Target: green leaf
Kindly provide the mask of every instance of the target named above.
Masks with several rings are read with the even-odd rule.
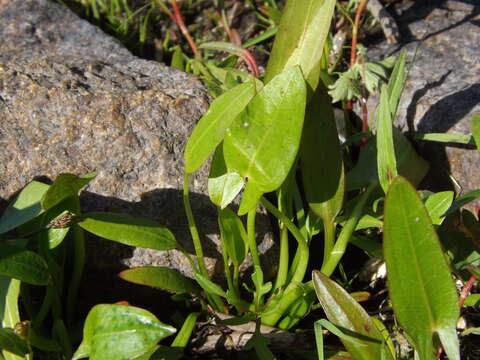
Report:
[[[416,153],[409,141],[404,137],[400,131],[393,127],[393,139],[398,173],[406,178],[414,184],[418,184],[426,174],[428,170],[428,163]],[[359,160],[356,165],[347,175],[347,190],[355,190],[360,189],[373,183],[378,183],[377,156],[377,146],[375,141],[369,141],[363,148],[360,154]]]
[[[469,135],[450,133],[452,134],[442,133],[430,133],[422,134],[418,133],[414,135],[414,139],[426,141],[430,141],[446,143],[456,143],[468,145],[474,145],[475,143],[474,138]]]
[[[244,180],[238,173],[232,172],[228,172],[224,159],[222,145],[216,149],[212,162],[208,182],[208,190],[211,201],[222,209],[232,202],[244,186]]]
[[[239,114],[247,105],[256,94],[256,84],[252,82],[248,82],[237,86],[215,99],[210,106],[208,111],[199,121],[189,138],[185,150],[184,158],[185,160],[185,172],[191,173],[197,170],[207,159],[224,138],[226,130]]]
[[[3,327],[14,328],[16,324],[20,322],[20,318],[19,314],[18,303],[21,282],[19,280],[11,279],[4,277],[0,277],[0,319]],[[23,359],[11,353],[3,351],[3,355],[6,360],[18,360]]]
[[[313,212],[325,221],[333,221],[342,208],[345,188],[342,155],[331,101],[324,89],[320,86],[309,103],[302,138],[301,153],[302,177],[308,203]]]
[[[0,275],[16,279],[35,285],[46,285],[49,283],[50,277],[47,265],[43,258],[31,251],[21,249],[21,248],[4,243],[0,243]]]
[[[147,311],[136,307],[120,305],[100,304],[92,308],[88,315],[84,325],[83,338],[81,345],[74,355],[73,360],[88,357],[92,360],[109,360],[132,359],[142,354],[156,345],[160,340],[173,334],[176,330],[172,327],[161,323],[154,315]]]
[[[480,304],[480,294],[472,294],[468,296],[467,296],[464,303],[464,306],[479,306]]]
[[[254,349],[259,359],[264,360],[274,360],[275,357],[268,347],[270,340],[264,336],[259,332],[256,331],[248,341],[245,345],[245,350],[249,350]]]
[[[397,174],[397,168],[394,143],[393,139],[392,120],[390,107],[388,90],[385,84],[382,88],[380,98],[379,112],[377,122],[376,144],[377,146],[377,169],[380,183],[385,193],[386,193],[389,185],[392,180]]]
[[[134,283],[171,291],[179,293],[190,293],[199,294],[200,290],[196,283],[192,280],[183,276],[178,270],[162,267],[145,266],[122,271],[119,275],[124,280]]]
[[[322,307],[330,322],[343,329],[343,333],[355,339],[345,339],[343,336],[341,339],[346,348],[355,360],[364,360],[381,359],[383,350],[382,348],[386,346],[382,335],[366,311],[340,286],[319,271],[313,271],[312,277],[316,293]],[[389,355],[386,359],[392,359]]]
[[[41,203],[43,209],[47,210],[53,207],[61,202],[67,198],[73,196],[77,196],[79,191],[93,179],[94,179],[97,173],[90,173],[83,176],[78,176],[71,174],[59,174],[53,183],[43,197]]]
[[[183,324],[182,327],[175,338],[171,345],[173,347],[181,347],[183,348],[187,346],[192,333],[195,327],[197,319],[201,313],[193,312],[188,315]]]
[[[195,273],[195,278],[200,286],[204,289],[206,293],[213,294],[226,298],[228,298],[228,296],[226,292],[219,286],[207,278],[198,273]]]
[[[177,248],[177,243],[172,233],[165,227],[151,220],[123,215],[104,212],[93,212],[84,214],[78,224],[82,228],[96,235],[113,241],[132,246],[155,249],[156,250],[168,250]]]
[[[389,292],[395,314],[400,324],[405,330],[414,343],[421,359],[434,359],[433,334],[437,333],[450,360],[460,359],[457,336],[455,330],[459,314],[458,299],[453,281],[436,233],[424,206],[412,185],[405,179],[397,176],[392,183],[387,193],[385,204],[384,229],[384,255],[387,267]]]
[[[306,103],[306,91],[305,82],[299,68],[295,67],[277,76],[258,93],[242,113],[237,117],[228,130],[224,142],[224,157],[229,170],[238,173],[249,180],[247,186],[254,187],[263,192],[269,192],[277,189],[285,179],[295,159],[300,142]]]
[[[305,0],[301,1],[293,0],[288,0],[282,12],[282,16],[279,28],[268,64],[264,82],[268,83],[276,76],[289,68],[299,65],[311,90],[314,91],[317,87],[319,82],[321,58],[323,54],[324,43],[330,30],[330,26],[336,2],[335,0]]]
[[[473,114],[471,128],[472,133],[477,149],[479,149],[480,151],[480,116],[479,114],[475,114],[474,116]]]
[[[40,201],[50,186],[36,181],[32,181],[23,189],[17,197],[7,208],[0,219],[0,234],[5,233],[35,218],[43,212]]]
[[[363,78],[367,91],[371,94],[375,93],[382,85],[386,83],[390,70],[393,66],[395,58],[390,56],[382,61],[367,61],[364,65],[360,64],[356,64],[359,68],[358,72]]]
[[[0,349],[11,353],[20,356],[24,356],[30,352],[28,346],[27,341],[18,335],[10,328],[0,328]]]
[[[450,207],[453,201],[454,195],[453,191],[445,191],[430,195],[425,202],[425,206],[430,216],[431,220],[434,225],[439,225],[443,222],[444,216],[446,212]]]
[[[244,261],[247,250],[247,235],[243,224],[239,217],[231,210],[228,207],[222,210],[219,210],[218,219],[220,230],[222,243],[228,255],[231,259],[236,267],[237,267]]]
[[[332,103],[344,100],[344,101],[353,99],[353,98],[361,96],[361,90],[359,80],[358,66],[354,66],[345,72],[340,74],[340,75],[334,84],[328,86],[329,90],[329,94],[332,98]]]
[[[406,80],[407,75],[405,70],[406,56],[406,51],[402,51],[396,63],[389,80],[388,85],[389,102],[392,118],[395,119],[397,111],[398,105],[400,101],[404,88]]]
[[[182,48],[178,45],[174,47],[174,50],[170,66],[178,69],[182,71],[185,71],[185,66],[184,55],[182,51]]]
[[[462,207],[466,205],[472,201],[480,197],[480,189],[476,189],[469,192],[460,196],[457,198],[455,200],[448,210],[445,214],[446,215],[450,214],[456,211]]]

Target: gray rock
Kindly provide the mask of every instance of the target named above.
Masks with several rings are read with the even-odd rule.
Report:
[[[186,250],[194,253],[183,209],[181,189],[183,185],[183,147],[196,122],[209,106],[209,99],[205,87],[194,77],[159,63],[137,59],[116,41],[63,7],[47,0],[0,0],[0,133],[0,197],[4,203],[35,177],[47,177],[53,179],[60,173],[83,174],[94,170],[99,174],[82,194],[82,210],[87,211],[110,211],[151,218],[169,227]],[[102,241],[90,241],[90,265],[97,268],[135,267],[145,265],[169,266],[191,275],[191,269],[181,254],[175,251],[162,252],[125,246],[95,245]],[[209,271],[218,275],[223,274],[221,257],[218,246],[218,226],[216,222],[216,210],[209,201],[206,190],[207,167],[203,167],[193,178],[191,186],[193,209],[202,232]],[[263,253],[268,253],[266,267],[274,273],[273,243],[267,216],[264,212],[259,215],[258,227]]]
[[[397,8],[398,21],[402,36],[402,44],[398,46],[382,43],[369,49],[369,58],[380,59],[405,49],[411,62],[416,51],[416,56],[411,68],[395,124],[404,131],[426,133],[432,132],[469,134],[472,115],[480,112],[480,3],[475,0],[453,1],[455,0],[439,1],[429,1],[403,2],[401,8]],[[478,174],[480,163],[480,153],[473,149],[418,142],[419,150],[433,164],[431,177],[439,188],[448,186],[448,173],[452,174],[464,191],[480,188],[480,178]],[[372,99],[369,105],[372,111],[377,100]]]

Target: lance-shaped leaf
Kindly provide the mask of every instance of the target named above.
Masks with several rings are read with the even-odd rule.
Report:
[[[200,293],[200,289],[194,281],[184,276],[178,270],[163,267],[145,266],[122,271],[119,275],[124,280],[134,283],[153,287],[165,290],[172,291],[179,293],[191,293],[198,294]]]
[[[177,243],[172,233],[165,227],[151,220],[123,215],[104,212],[91,212],[83,215],[78,225],[87,231],[101,237],[127,245],[160,250],[168,250],[177,248]]]
[[[237,173],[228,171],[224,159],[222,146],[219,146],[215,152],[211,165],[208,183],[208,191],[211,201],[222,209],[232,202],[244,186],[244,179]]]
[[[454,195],[453,191],[445,191],[430,195],[425,202],[425,206],[430,216],[431,220],[434,225],[440,225],[444,219],[444,215],[451,205],[453,201]]]
[[[388,87],[389,101],[392,119],[395,119],[399,102],[404,89],[405,84],[407,75],[405,70],[406,58],[406,52],[403,50],[396,62],[388,83]]]
[[[70,196],[77,195],[81,188],[88,184],[91,180],[95,178],[96,174],[94,173],[90,173],[83,176],[78,176],[71,174],[66,173],[58,175],[53,184],[49,188],[43,197],[41,203],[43,209],[47,210],[58,204]]]
[[[299,146],[303,124],[306,101],[306,86],[300,68],[294,67],[277,76],[259,92],[242,113],[237,117],[228,130],[224,142],[224,156],[228,169],[238,173],[248,179],[248,186],[252,186],[263,192],[269,192],[277,189],[285,179],[295,159]]]
[[[333,221],[338,214],[342,207],[344,192],[344,177],[342,156],[331,100],[324,90],[320,85],[309,104],[302,137],[301,158],[303,181],[308,203],[313,212],[325,221]]]
[[[188,140],[185,150],[184,158],[185,160],[185,172],[191,173],[197,170],[221,142],[225,136],[225,132],[231,123],[246,106],[256,94],[256,88],[257,84],[253,82],[248,82],[237,86],[223,94],[213,101],[205,115],[201,118]]]
[[[221,235],[221,239],[224,247],[228,255],[232,260],[235,266],[239,266],[244,261],[246,254],[248,241],[246,232],[242,222],[238,216],[233,211],[228,208],[219,211],[218,219]]]
[[[324,43],[329,31],[336,0],[288,0],[282,12],[282,16],[279,28],[267,68],[265,79],[266,84],[270,81],[277,75],[289,68],[298,65],[300,66],[310,89],[314,91],[319,83],[320,69],[320,63],[323,52]]]
[[[394,143],[393,139],[392,120],[389,100],[389,96],[386,85],[382,86],[377,124],[376,142],[377,146],[377,166],[379,181],[385,193],[386,192],[391,181],[397,174],[397,168]]]
[[[47,285],[49,281],[50,277],[47,265],[43,258],[34,252],[4,243],[0,243],[0,275],[16,279],[35,285]]]
[[[458,300],[455,287],[444,255],[437,236],[424,205],[411,184],[405,179],[397,176],[389,187],[385,202],[384,231],[384,257],[387,265],[388,283],[389,291],[394,311],[399,322],[413,341],[421,359],[434,359],[433,335],[438,335],[450,360],[460,359],[456,329],[456,322],[459,316]]]
[[[94,307],[89,313],[85,322],[83,333],[83,339],[81,344],[75,353],[73,359],[79,359],[88,357],[92,360],[107,360],[130,359],[136,358],[152,348],[162,339],[175,333],[176,329],[162,323],[151,313],[143,309],[131,306],[102,304]]]
[[[322,307],[330,322],[339,327],[345,332],[355,339],[355,341],[347,341],[342,339],[343,344],[355,360],[363,360],[382,359],[382,355],[386,359],[392,359],[389,350],[385,351],[386,344],[381,333],[366,311],[339,285],[319,271],[313,271],[312,278],[317,296]]]
[[[0,328],[0,349],[22,357],[29,353],[30,351],[26,340],[21,337],[15,333],[13,329],[9,328]]]
[[[479,114],[475,114],[472,118],[472,122],[471,127],[472,135],[474,139],[477,148],[480,152],[480,116]]]
[[[7,232],[33,219],[39,215],[44,211],[41,206],[41,199],[47,191],[50,186],[36,181],[32,181],[23,189],[17,197],[7,208],[0,219],[0,234]]]

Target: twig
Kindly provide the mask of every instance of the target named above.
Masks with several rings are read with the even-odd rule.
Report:
[[[468,281],[467,281],[462,289],[461,294],[460,292],[459,303],[460,307],[463,307],[465,301],[473,286],[477,280],[477,277],[473,275],[472,275]]]

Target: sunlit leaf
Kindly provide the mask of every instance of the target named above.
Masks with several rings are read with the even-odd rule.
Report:
[[[96,174],[94,173],[90,173],[83,176],[78,176],[71,174],[59,174],[53,183],[43,197],[41,203],[43,209],[47,210],[58,204],[67,198],[71,196],[77,195],[81,188],[82,188],[95,178]]]
[[[475,142],[473,136],[461,134],[451,133],[426,133],[424,134],[418,133],[414,135],[414,139],[426,141],[431,141],[445,143],[456,143],[468,145],[475,145]]]
[[[179,293],[190,293],[199,294],[200,289],[199,288],[194,281],[184,276],[178,270],[162,267],[145,266],[122,271],[119,275],[124,280],[134,283],[153,287],[165,290],[173,291]]]
[[[311,0],[295,1],[289,0],[286,4],[282,12],[282,16],[278,33],[276,37],[265,75],[265,83],[270,82],[273,78],[287,69],[297,65],[299,65],[311,90],[314,91],[319,83],[320,73],[320,64],[323,53],[323,45],[329,32],[336,0]]]
[[[18,247],[4,243],[0,243],[0,275],[16,279],[35,285],[47,285],[49,281],[50,277],[47,265],[41,256],[29,250],[24,250]]]
[[[341,339],[349,353],[357,360],[369,360],[382,358],[382,352],[386,352],[382,349],[386,346],[382,335],[366,311],[339,285],[319,271],[314,271],[312,277],[316,293],[322,307],[330,322],[337,326],[342,328],[344,333],[355,339],[349,340]],[[387,356],[386,359],[393,359]]]
[[[472,118],[472,122],[471,127],[472,134],[475,141],[476,146],[480,151],[480,115],[478,114],[474,114]]]
[[[275,78],[259,92],[242,113],[237,117],[228,130],[224,142],[224,156],[228,169],[238,173],[248,179],[248,186],[254,186],[263,192],[269,192],[277,189],[285,179],[295,159],[299,146],[303,123],[306,100],[306,91],[305,82],[299,67],[294,67],[279,75]]]
[[[81,344],[74,355],[73,360],[88,357],[92,360],[107,360],[132,359],[142,354],[156,345],[162,339],[175,333],[175,328],[161,323],[154,315],[147,311],[136,307],[120,305],[101,304],[96,306],[90,311],[84,324],[83,339]]]
[[[249,82],[237,86],[215,99],[210,106],[206,114],[201,118],[188,140],[185,150],[184,158],[185,160],[185,172],[191,173],[197,170],[221,142],[225,136],[225,132],[232,122],[247,105],[255,95],[257,90],[254,82]]]
[[[430,195],[425,202],[425,206],[430,216],[431,220],[434,225],[440,225],[444,219],[444,215],[451,205],[453,201],[454,195],[453,191],[445,191]]]
[[[20,322],[20,318],[18,306],[18,302],[20,293],[20,287],[21,283],[19,280],[11,279],[4,277],[0,277],[0,319],[2,324],[4,328],[14,328],[16,324]],[[4,351],[3,355],[6,360],[19,360],[23,358],[17,356],[9,352]]]
[[[387,267],[389,292],[395,314],[400,324],[405,330],[414,343],[421,359],[434,359],[433,335],[437,333],[449,358],[453,360],[460,359],[458,343],[456,332],[456,322],[459,316],[458,300],[455,287],[452,278],[436,233],[425,208],[412,185],[405,179],[397,176],[392,183],[388,191],[385,202],[384,231],[384,255]]]
[[[165,227],[151,220],[123,215],[104,212],[93,212],[84,214],[78,224],[82,228],[98,236],[127,245],[160,250],[168,250],[177,248],[177,243],[172,233]]]
[[[395,119],[397,111],[398,105],[400,101],[404,88],[407,76],[405,68],[406,60],[406,51],[402,51],[396,63],[389,80],[388,85],[389,102],[392,118]]]
[[[36,181],[32,181],[23,189],[17,197],[7,208],[0,219],[0,234],[7,232],[33,219],[42,213],[41,200],[45,193],[47,192],[49,185]]]

